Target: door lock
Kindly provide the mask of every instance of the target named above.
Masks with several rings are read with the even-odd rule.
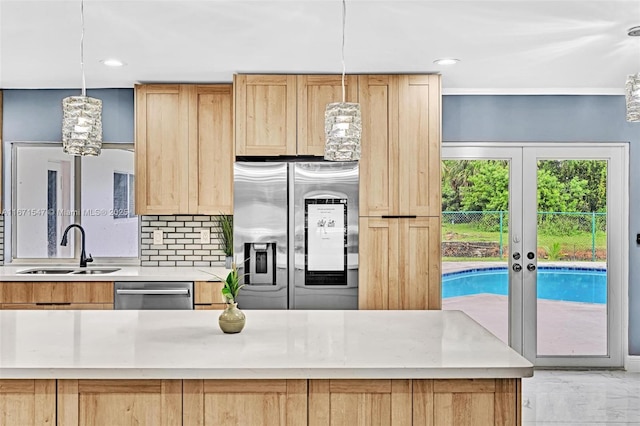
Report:
[[[533,252],[528,252],[527,254],[527,258],[531,260],[535,258],[535,253]]]
[[[518,272],[520,272],[522,270],[522,266],[521,265],[516,263],[512,267],[513,271]]]
[[[512,256],[514,260],[519,260],[521,256],[519,252],[514,252]]]
[[[527,266],[527,270],[529,271],[533,271],[537,268],[536,267],[533,263],[529,263]]]

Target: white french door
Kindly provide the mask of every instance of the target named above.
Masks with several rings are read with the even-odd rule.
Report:
[[[504,290],[491,290],[491,285],[476,293],[453,290],[454,297],[447,298],[447,276],[443,280],[443,309],[462,309],[538,366],[557,367],[618,367],[623,365],[623,349],[626,341],[623,328],[628,251],[626,236],[628,208],[628,148],[626,144],[564,143],[443,143],[442,158],[449,167],[455,169],[456,161],[464,162],[459,168],[487,174],[489,170],[508,168],[508,211],[464,211],[443,213],[443,245],[461,235],[467,235],[467,241],[459,241],[458,247],[469,246],[474,238],[470,227],[474,221],[485,222],[492,215],[500,218],[499,256],[490,253],[490,262],[457,255],[453,249],[443,251],[443,272],[473,270],[475,275],[484,275],[484,280],[506,278]],[[479,231],[477,240],[486,239],[495,234]],[[445,179],[456,174],[451,170],[442,173]],[[496,181],[495,192],[501,191],[501,183]]]

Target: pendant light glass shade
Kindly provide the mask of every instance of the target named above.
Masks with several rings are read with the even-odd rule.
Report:
[[[629,122],[640,122],[640,73],[629,75],[627,78],[625,90],[626,106],[626,120]]]
[[[334,161],[357,161],[360,159],[361,119],[360,104],[356,103],[339,102],[327,104],[325,114],[325,131],[326,139],[324,157],[325,160]]]
[[[102,136],[102,101],[98,99],[87,97],[84,70],[84,1],[81,0],[80,5],[81,28],[80,47],[80,62],[82,78],[82,91],[81,96],[71,96],[63,99],[62,105],[63,109],[62,136],[63,152],[74,156],[97,156],[101,154]]]
[[[361,118],[360,104],[347,102],[345,100],[345,76],[346,70],[344,57],[345,45],[346,9],[346,0],[342,0],[342,77],[341,81],[342,95],[342,102],[331,103],[327,105],[325,113],[325,142],[324,159],[330,161],[358,161],[360,158],[360,144],[362,127]]]
[[[101,120],[102,106],[101,100],[84,96],[72,96],[63,99],[63,121],[62,132],[63,152],[71,155],[90,156],[97,156],[101,154],[102,134],[102,124]]]

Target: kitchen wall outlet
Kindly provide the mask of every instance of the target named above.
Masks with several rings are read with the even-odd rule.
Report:
[[[154,230],[153,233],[153,244],[156,245],[162,245],[163,243],[163,231],[161,230]]]
[[[209,244],[210,242],[210,231],[207,229],[202,229],[200,232],[200,242],[203,244]]]

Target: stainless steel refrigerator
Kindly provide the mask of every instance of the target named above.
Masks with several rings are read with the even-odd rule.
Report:
[[[358,309],[358,189],[359,175],[358,164],[353,162],[339,163],[319,162],[236,162],[234,166],[234,258],[245,285],[238,296],[238,306],[242,309]]]

